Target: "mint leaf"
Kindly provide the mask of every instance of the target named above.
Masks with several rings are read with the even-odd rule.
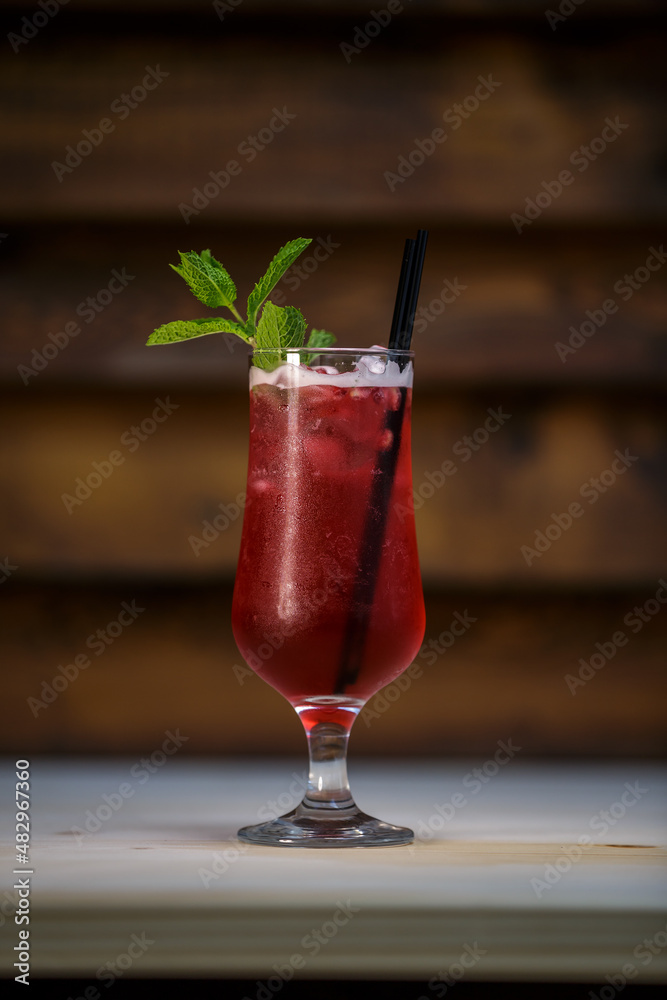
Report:
[[[310,335],[306,347],[310,349],[325,348],[334,343],[336,339],[334,335],[328,331],[316,329],[311,329]],[[307,365],[311,365],[317,356],[317,353],[306,354],[302,355],[302,362]]]
[[[247,307],[248,319],[248,324],[254,325],[258,311],[262,303],[284,274],[308,245],[313,241],[309,238],[299,238],[289,242],[279,250],[270,263],[266,273],[255,286],[248,299]]]
[[[336,339],[333,334],[325,330],[311,329],[310,335],[306,347],[309,348],[324,348],[334,344]]]
[[[278,362],[284,359],[286,351],[292,349],[299,349],[303,344],[306,327],[306,322],[300,311],[294,307],[279,307],[269,301],[264,305],[256,331],[256,347],[261,350],[269,350],[276,353],[264,358],[257,356],[255,363],[263,367],[272,368]]]
[[[237,335],[247,342],[250,342],[243,326],[236,322],[222,318],[208,318],[185,321],[174,321],[160,326],[152,333],[147,342],[148,346],[167,344],[179,342],[210,334],[224,332],[230,332]]]
[[[159,327],[152,333],[147,342],[149,346],[174,343],[213,333],[230,332],[238,336],[252,347],[269,352],[264,358],[257,357],[256,364],[265,368],[271,368],[285,358],[287,351],[302,349],[307,325],[301,311],[291,306],[281,308],[266,299],[284,273],[311,242],[311,238],[299,238],[286,243],[273,258],[266,273],[255,286],[248,300],[248,318],[244,319],[234,305],[237,295],[235,284],[224,266],[212,256],[211,250],[179,252],[181,264],[169,266],[186,281],[196,298],[211,308],[225,307],[232,313],[234,320],[216,317],[167,323]],[[326,331],[312,330],[307,347],[315,349],[324,348],[335,341],[335,337]]]
[[[181,259],[181,265],[170,265],[187,283],[196,297],[206,305],[212,308],[223,307],[232,308],[237,295],[236,288],[232,279],[221,263],[213,258],[210,251],[206,250],[199,254],[193,250],[186,253],[178,252]]]

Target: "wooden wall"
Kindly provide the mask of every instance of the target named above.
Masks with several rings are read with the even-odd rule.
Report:
[[[663,754],[667,588],[665,373],[667,341],[664,37],[655,3],[586,4],[552,25],[541,7],[526,3],[410,3],[376,35],[366,3],[244,1],[236,6],[179,3],[69,4],[36,31],[30,2],[0,5],[3,36],[0,185],[2,329],[0,336],[0,618],[5,718],[0,747],[5,752],[143,752],[160,744],[164,730],[181,726],[190,753],[303,752],[302,734],[285,701],[257,678],[245,676],[229,628],[231,589],[241,524],[233,506],[244,487],[247,435],[245,352],[216,337],[162,349],[143,346],[154,325],[203,313],[167,265],[179,250],[212,248],[246,292],[280,244],[302,234],[319,241],[320,253],[279,287],[281,295],[348,346],[386,341],[404,238],[424,226],[430,237],[415,337],[414,473],[419,541],[427,600],[427,646],[409,686],[369,705],[353,736],[357,753],[483,753],[510,737],[528,754]],[[143,611],[101,652],[88,638],[115,621],[124,602]],[[207,547],[192,545],[224,504],[231,523]],[[98,468],[108,473],[90,495],[75,497],[76,486]],[[454,614],[476,619],[447,649]],[[503,415],[493,434],[482,430],[491,412]],[[582,512],[566,526],[572,503]]]

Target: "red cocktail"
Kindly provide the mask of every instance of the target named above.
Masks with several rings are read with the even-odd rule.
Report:
[[[294,814],[240,833],[252,842],[320,846],[343,843],[401,843],[411,839],[410,832],[364,816],[352,802],[344,775],[344,748],[351,725],[366,700],[407,668],[419,649],[424,633],[424,608],[414,527],[410,445],[412,354],[376,349],[365,352],[329,349],[303,365],[299,352],[290,352],[274,366],[258,352],[261,368],[251,361],[250,438],[247,497],[232,613],[233,632],[245,661],[292,703],[305,725],[311,748],[311,786],[315,764],[316,782]]]

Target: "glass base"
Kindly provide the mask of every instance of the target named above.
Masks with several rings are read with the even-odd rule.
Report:
[[[414,841],[414,832],[408,828],[393,825],[369,816],[361,811],[354,805],[348,808],[310,808],[301,803],[295,810],[275,819],[261,824],[244,827],[238,831],[238,838],[249,843],[270,846],[321,848],[396,846],[408,844]]]

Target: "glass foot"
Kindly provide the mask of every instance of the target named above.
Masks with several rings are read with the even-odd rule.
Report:
[[[320,848],[395,846],[409,844],[414,840],[414,832],[408,828],[393,825],[369,816],[354,806],[347,808],[310,808],[302,803],[292,812],[265,823],[244,827],[238,831],[238,837],[245,842],[269,846],[282,846]]]

